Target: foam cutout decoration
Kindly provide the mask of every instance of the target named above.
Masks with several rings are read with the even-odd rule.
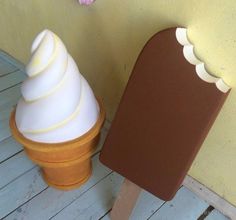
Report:
[[[189,40],[187,34],[187,30],[183,28],[170,28],[157,33],[147,42],[138,57],[113,120],[100,155],[101,162],[126,178],[131,182],[164,200],[171,200],[181,185],[194,159],[223,105],[230,91],[229,86],[221,79],[209,74],[205,68],[205,64],[194,53],[194,47]]]
[[[32,56],[29,63],[25,69],[29,77],[23,84],[21,88],[22,96],[18,102],[16,109],[16,116],[15,120],[18,129],[25,137],[35,141],[47,143],[55,143],[62,142],[74,139],[84,134],[96,123],[99,112],[99,108],[95,97],[88,83],[80,73],[74,60],[68,53],[62,41],[52,31],[45,30],[37,36],[32,45]]]

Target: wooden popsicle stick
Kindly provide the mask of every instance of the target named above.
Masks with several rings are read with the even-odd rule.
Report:
[[[111,220],[128,220],[131,214],[133,209],[135,206],[137,200],[142,189],[142,188],[138,186],[132,182],[127,179],[125,179],[122,185],[119,193],[111,211]]]

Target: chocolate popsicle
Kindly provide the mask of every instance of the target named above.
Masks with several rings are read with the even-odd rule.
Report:
[[[165,201],[172,199],[179,188],[193,161],[216,118],[230,90],[223,80],[207,74],[203,63],[194,56],[193,51],[193,46],[189,43],[188,38],[183,35],[181,40],[181,33],[184,29],[171,28],[160,32],[154,35],[147,43],[141,52],[136,62],[121,100],[104,145],[100,157],[101,162],[113,170],[119,173],[134,183]]]

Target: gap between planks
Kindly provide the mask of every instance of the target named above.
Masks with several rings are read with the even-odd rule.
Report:
[[[209,204],[213,206],[214,208],[218,210],[223,214],[233,220],[236,220],[236,207],[214,192],[190,176],[186,176],[184,180],[183,185],[191,191],[195,193],[200,198],[204,200]]]

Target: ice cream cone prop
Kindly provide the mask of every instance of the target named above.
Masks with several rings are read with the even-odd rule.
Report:
[[[37,164],[42,168],[42,173],[45,180],[49,185],[60,189],[67,190],[72,189],[78,187],[85,182],[90,176],[92,171],[91,162],[91,154],[95,151],[99,138],[100,131],[104,121],[105,117],[105,111],[100,100],[99,104],[100,108],[100,112],[98,120],[95,124],[90,130],[80,137],[76,139],[70,141],[58,143],[42,143],[33,141],[24,137],[19,131],[16,126],[15,119],[15,111],[12,112],[10,120],[10,126],[13,137],[24,146],[25,151],[29,158]]]
[[[31,47],[32,56],[26,68],[26,72],[28,77],[23,83],[21,87],[22,96],[18,102],[16,108],[13,112],[10,119],[10,125],[12,133],[16,140],[23,145],[28,156],[32,160],[42,168],[42,173],[46,182],[50,185],[60,189],[70,189],[79,186],[89,178],[92,169],[90,158],[95,149],[99,139],[99,133],[105,117],[105,112],[101,102],[96,99],[91,88],[86,80],[79,71],[76,64],[59,37],[49,30],[44,30],[35,39]]]

